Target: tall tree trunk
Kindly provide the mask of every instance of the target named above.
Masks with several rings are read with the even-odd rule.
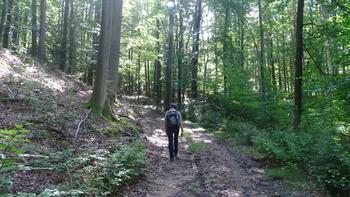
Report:
[[[113,0],[113,15],[112,30],[112,34],[111,51],[109,63],[109,87],[108,89],[110,90],[113,97],[114,98],[117,93],[118,87],[118,71],[119,63],[120,49],[121,29],[123,0]]]
[[[224,94],[227,95],[228,93],[228,84],[227,80],[228,76],[227,77],[228,63],[228,32],[229,20],[230,10],[229,6],[226,7],[224,23],[223,42],[223,66],[224,84]]]
[[[112,15],[112,0],[103,0],[102,15],[100,38],[98,55],[96,72],[95,77],[95,82],[93,87],[93,91],[92,95],[91,102],[92,107],[96,110],[96,112],[102,115],[105,108],[106,99],[107,95],[107,72],[109,64],[110,49],[111,47],[110,43],[111,37]]]
[[[265,49],[264,42],[264,31],[262,13],[262,9],[261,0],[258,0],[259,19],[259,23],[260,39],[260,56],[259,60],[260,64],[260,76],[261,80],[260,84],[260,90],[264,98],[266,92],[265,75],[265,60],[264,47]]]
[[[137,100],[139,100],[141,93],[141,58],[140,51],[138,55],[138,60],[137,60],[138,62],[136,72],[137,88]]]
[[[171,101],[172,91],[172,73],[173,61],[174,35],[174,14],[171,10],[169,13],[169,21],[168,40],[168,48],[167,57],[166,74],[165,79],[166,81],[165,94],[164,109],[167,109],[169,106]]]
[[[180,8],[179,13],[179,35],[178,54],[178,83],[177,102],[180,107],[182,103],[182,97],[183,81],[183,66],[184,48],[184,33],[183,14],[183,10],[184,9]],[[181,0],[179,2],[181,6]]]
[[[217,45],[214,45],[214,51],[215,59],[214,57],[215,71],[215,75],[214,94],[216,95],[218,92],[218,69],[219,65],[218,56],[218,52]]]
[[[75,44],[76,42],[75,40],[77,39],[75,33],[75,13],[74,4],[74,0],[70,0],[70,22],[69,27],[70,25],[69,35],[69,66],[67,72],[70,74],[75,73],[76,68],[76,55],[75,50],[76,52],[76,48]]]
[[[12,38],[14,46],[18,46],[19,44],[19,40],[18,36],[20,32],[19,29],[20,20],[19,7],[19,2],[16,0],[14,1],[13,12],[14,18],[13,27],[14,25],[12,32]]]
[[[240,16],[240,66],[243,71],[244,67],[244,58],[245,60],[244,51],[244,40],[245,36],[244,23],[244,16]]]
[[[296,29],[296,47],[295,68],[295,79],[294,98],[295,102],[294,117],[294,130],[299,131],[300,131],[301,118],[302,114],[302,73],[303,51],[303,18],[304,0],[298,0],[297,16]]]
[[[69,6],[69,0],[65,0],[64,3],[64,17],[63,26],[62,39],[61,50],[61,54],[59,66],[60,70],[64,71],[65,69],[66,60],[67,46],[68,28],[68,24]]]
[[[93,51],[91,55],[91,63],[89,64],[87,80],[87,84],[91,86],[93,83],[94,72],[96,69],[96,61],[97,57],[96,53],[98,50],[99,37],[97,33],[93,33],[93,38],[92,45]],[[101,20],[101,6],[100,2],[96,2],[95,5],[95,17],[94,21],[98,24],[100,24]]]
[[[271,35],[270,46],[270,51],[269,56],[270,62],[270,66],[272,81],[273,89],[275,90],[277,86],[276,75],[275,66],[275,62],[273,54],[273,38]]]
[[[5,25],[6,20],[7,8],[7,0],[3,0],[3,4],[1,17],[0,24],[0,48],[2,48],[2,44],[3,32]]]
[[[9,46],[9,37],[12,21],[12,12],[13,4],[13,0],[9,0],[7,10],[7,15],[6,19],[7,18],[5,27],[3,37],[3,46],[4,48],[8,48]]]
[[[156,32],[157,46],[157,54],[158,54],[157,58],[155,62],[156,66],[156,102],[157,106],[159,106],[161,102],[161,80],[160,82],[161,76],[161,61],[160,52],[161,48],[160,41],[160,30],[161,32],[160,25],[160,20],[161,19],[157,18],[156,23],[157,28]]]
[[[203,88],[203,92],[204,96],[206,94],[207,86],[208,69],[209,55],[209,50],[207,47],[206,52],[206,54],[204,56],[204,75],[203,73],[204,81]]]
[[[25,29],[23,32],[22,36],[23,42],[24,49],[25,47],[26,49],[28,45],[27,40],[28,33],[27,29]],[[23,25],[26,27],[28,26],[28,21],[30,9],[26,9],[24,14],[24,18]]]
[[[191,96],[194,100],[195,99],[198,97],[198,71],[199,62],[198,64],[199,52],[200,32],[200,25],[202,13],[202,0],[197,0],[196,3],[196,8],[194,20],[194,42],[192,52],[192,78],[191,89],[192,93]]]
[[[144,68],[145,76],[144,74],[145,80],[145,86],[144,86],[146,93],[147,98],[149,95],[148,88],[149,84],[148,81],[149,83],[148,78],[148,74],[147,65],[147,61],[145,61],[144,64]]]
[[[38,50],[39,63],[43,64],[45,63],[46,47],[46,40],[45,42],[46,36],[46,0],[41,0],[40,9],[40,25],[39,42],[39,52]]]
[[[37,4],[36,0],[32,0],[32,17],[31,21],[32,25],[31,29],[32,33],[32,38],[31,53],[33,57],[37,57],[37,26],[37,19],[36,12],[37,14],[36,8],[37,10]]]

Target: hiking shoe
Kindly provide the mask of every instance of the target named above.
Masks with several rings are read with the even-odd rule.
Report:
[[[176,154],[175,156],[175,160],[179,160],[180,159]]]
[[[174,161],[174,158],[170,158],[169,161],[172,162]]]

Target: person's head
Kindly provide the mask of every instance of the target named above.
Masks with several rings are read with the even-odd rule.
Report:
[[[171,108],[176,109],[177,109],[177,107],[176,103],[171,103],[170,105],[170,109],[173,109]]]

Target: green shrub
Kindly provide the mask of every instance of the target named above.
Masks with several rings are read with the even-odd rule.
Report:
[[[89,151],[82,156],[68,160],[64,165],[64,168],[68,170],[72,173],[71,181],[57,189],[57,191],[64,192],[82,192],[86,194],[97,196],[103,196],[112,195],[117,191],[120,186],[129,182],[134,178],[140,175],[145,171],[148,162],[146,156],[147,149],[144,143],[141,139],[136,139],[138,140],[117,145],[112,150],[103,150]],[[45,192],[53,192],[51,190]]]
[[[287,180],[290,185],[295,189],[305,188],[308,189],[313,187],[314,186],[311,182],[307,180],[307,176],[304,171],[297,166],[295,165],[287,165],[285,166],[281,166],[268,168],[266,171],[266,177],[273,180]]]
[[[200,124],[204,127],[212,130],[219,129],[222,125],[223,121],[223,117],[222,116],[219,112],[215,111],[214,111],[210,108],[205,108],[205,107],[201,110],[203,111],[200,116],[199,119]]]
[[[199,102],[195,101],[191,101],[185,108],[185,109],[182,114],[183,118],[193,122],[198,122],[199,120],[198,118],[200,114],[200,107]]]
[[[190,144],[189,149],[191,152],[196,153],[203,151],[207,149],[208,149],[208,144],[206,143],[192,143],[194,144]]]
[[[14,162],[15,160],[14,156],[22,153],[23,151],[19,148],[20,144],[28,142],[26,136],[30,131],[24,128],[24,126],[20,124],[16,124],[14,129],[0,129],[0,172],[5,169],[10,169],[16,166]]]
[[[251,124],[247,122],[237,121],[229,120],[225,120],[224,127],[224,134],[222,134],[226,137],[234,138],[236,142],[242,145],[252,145],[253,141],[253,139],[258,133],[258,131],[256,127]]]
[[[327,131],[314,131],[298,133],[276,131],[274,132],[265,132],[255,137],[254,142],[257,148],[262,152],[270,159],[284,163],[293,163],[297,164],[304,169],[318,181],[326,186],[331,191],[335,192],[350,191],[350,141],[347,135],[326,130]]]

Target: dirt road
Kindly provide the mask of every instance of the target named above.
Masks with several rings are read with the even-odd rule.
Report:
[[[264,169],[259,167],[258,163],[231,147],[227,147],[224,143],[206,132],[201,128],[197,128],[189,122],[185,122],[185,131],[188,132],[192,139],[190,142],[184,138],[180,139],[179,155],[180,159],[174,162],[170,162],[168,158],[167,139],[164,129],[164,120],[163,115],[156,111],[154,107],[150,105],[137,105],[133,107],[139,112],[141,117],[139,121],[143,128],[145,136],[148,142],[149,150],[150,166],[145,176],[132,185],[126,188],[122,196],[147,196],[154,197],[159,196],[163,197],[218,196],[241,197],[252,196],[256,197],[273,196],[319,196],[311,192],[297,192],[289,191],[287,185],[280,181],[271,181],[264,178]],[[193,153],[189,150],[189,143],[205,143],[206,147],[204,151]]]

